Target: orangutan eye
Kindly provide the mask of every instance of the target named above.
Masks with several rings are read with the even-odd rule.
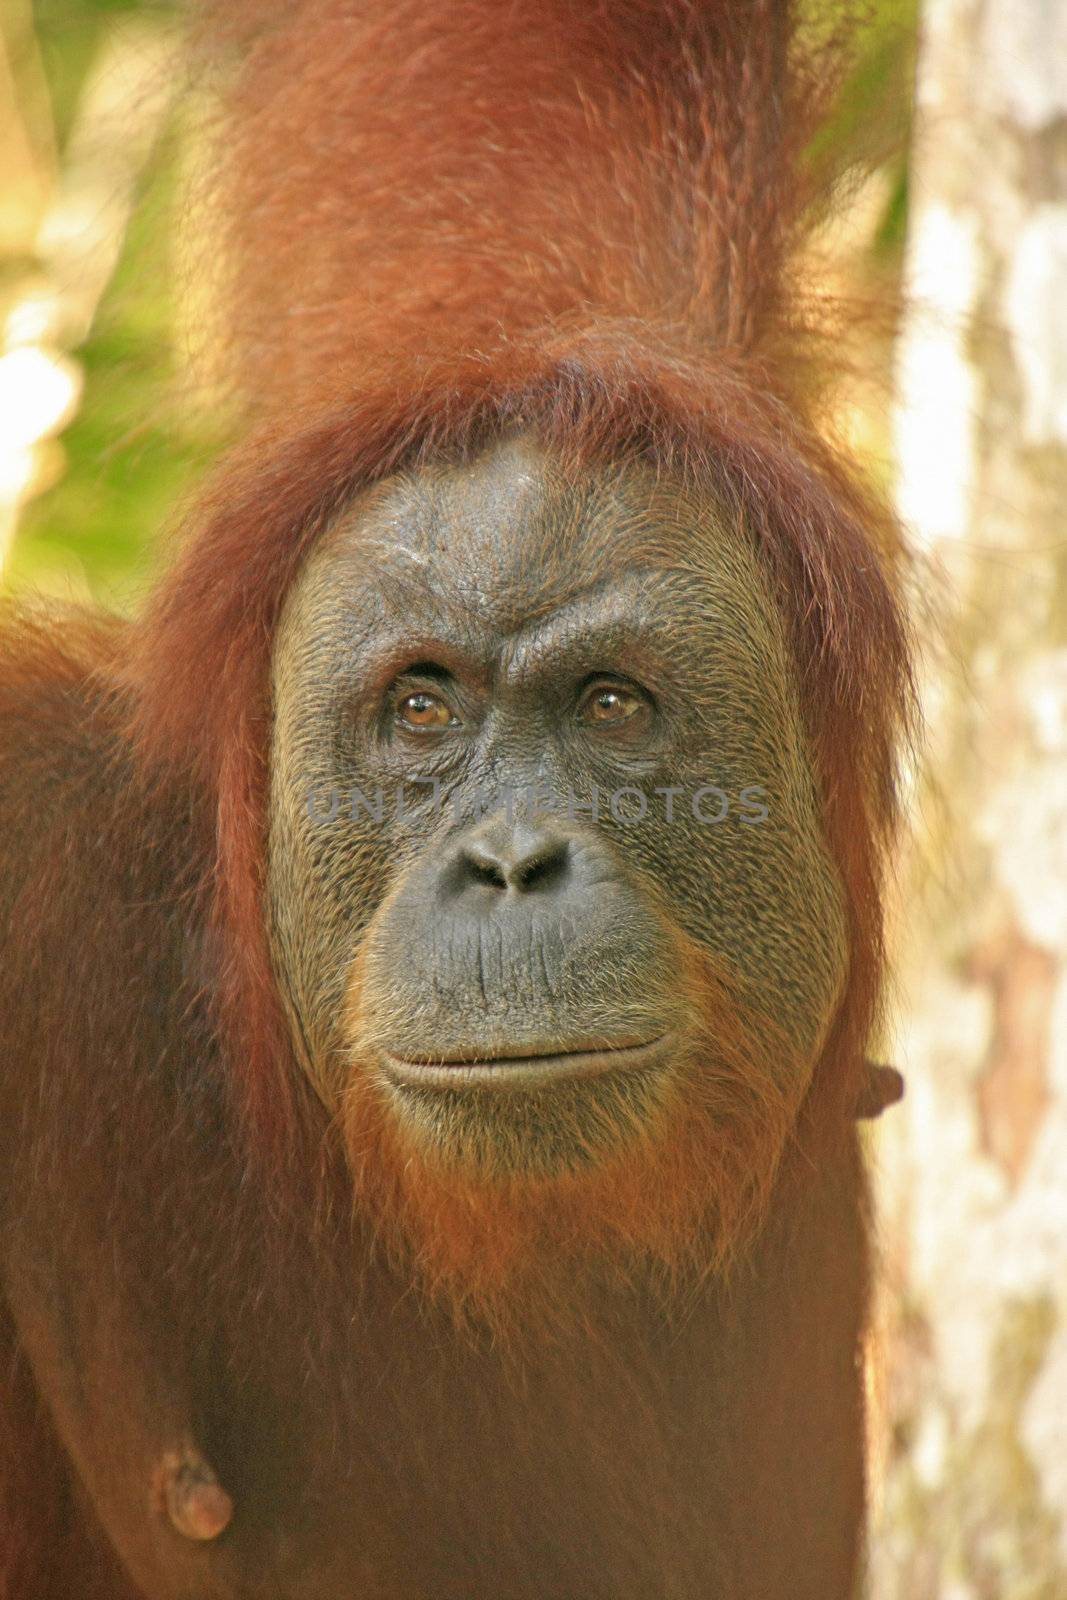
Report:
[[[397,719],[405,727],[419,731],[434,731],[458,725],[459,721],[448,704],[440,697],[426,690],[417,690],[406,695],[400,702],[397,709]]]
[[[593,685],[582,700],[579,709],[579,718],[586,723],[607,727],[628,723],[648,712],[648,702],[641,696],[622,685],[601,682]]]

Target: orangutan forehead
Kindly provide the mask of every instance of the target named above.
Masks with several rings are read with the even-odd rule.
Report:
[[[380,484],[359,499],[331,529],[309,563],[308,581],[333,591],[372,588],[380,603],[421,606],[429,598],[481,615],[504,630],[605,590],[646,595],[658,577],[692,579],[748,595],[759,581],[754,551],[715,500],[638,461],[570,465],[530,437],[500,442],[468,464],[432,464]]]

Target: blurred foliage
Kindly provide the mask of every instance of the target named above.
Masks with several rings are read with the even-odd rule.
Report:
[[[860,44],[832,114],[813,143],[808,157],[835,170],[843,164],[884,171],[886,196],[882,217],[871,238],[873,265],[898,267],[904,243],[907,213],[908,137],[910,131],[920,0],[873,0],[861,10],[864,21]]]
[[[164,0],[65,0],[33,0],[32,10],[38,45],[42,55],[51,93],[53,115],[60,147],[66,142],[85,75],[100,46],[102,31],[118,19],[132,15],[172,20],[181,13],[179,3],[166,4]]]
[[[175,308],[173,286],[160,246],[166,230],[173,179],[172,144],[165,140],[148,176],[147,193],[134,214],[117,271],[90,334],[76,354],[86,376],[81,408],[56,447],[64,453],[56,465],[58,481],[26,509],[6,573],[12,585],[32,578],[54,587],[65,571],[95,594],[115,597],[143,570],[154,536],[167,521],[178,499],[195,481],[211,453],[211,442],[179,403],[175,357]]]
[[[48,473],[53,485],[31,502],[24,512],[5,576],[12,587],[28,583],[128,604],[153,559],[158,535],[213,453],[214,443],[204,423],[182,399],[178,292],[170,248],[179,166],[181,97],[146,169],[118,264],[87,339],[74,354],[84,373],[84,392],[77,414],[54,446]],[[181,6],[135,0],[35,0],[33,11],[38,43],[51,95],[60,161],[87,71],[101,47],[104,30],[130,15],[172,24]]]
[[[121,604],[129,603],[157,554],[158,538],[216,448],[205,423],[181,397],[180,308],[170,245],[180,162],[182,96],[149,164],[119,263],[86,341],[75,353],[86,380],[77,415],[49,450],[48,487],[29,503],[22,516],[6,573],[7,582],[71,590]],[[885,200],[867,253],[893,272],[899,265],[907,207],[906,140],[917,0],[872,0],[867,9],[872,26],[832,118],[811,152],[814,160],[847,159],[886,172]],[[49,90],[60,158],[77,108],[79,93],[106,30],[130,15],[172,23],[182,6],[162,0],[33,0],[32,15]]]

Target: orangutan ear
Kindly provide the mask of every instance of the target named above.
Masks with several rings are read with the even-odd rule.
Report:
[[[902,1100],[905,1090],[905,1084],[902,1074],[895,1068],[866,1061],[864,1081],[858,1096],[854,1114],[857,1119],[872,1119],[880,1115],[886,1108]]]

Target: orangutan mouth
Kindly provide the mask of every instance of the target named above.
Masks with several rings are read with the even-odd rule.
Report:
[[[668,1051],[669,1036],[665,1033],[647,1040],[591,1043],[584,1042],[545,1054],[536,1045],[513,1047],[510,1055],[488,1058],[473,1051],[413,1059],[383,1051],[383,1069],[396,1084],[410,1087],[454,1089],[461,1088],[524,1089],[612,1072],[645,1068],[656,1065]]]

